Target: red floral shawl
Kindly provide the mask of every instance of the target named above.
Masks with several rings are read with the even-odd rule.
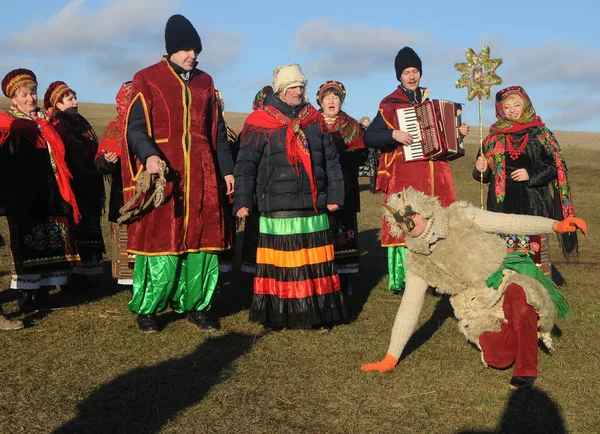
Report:
[[[297,118],[291,119],[274,107],[269,105],[261,105],[249,115],[246,121],[241,135],[251,134],[264,134],[265,136],[286,126],[286,154],[288,162],[298,177],[299,177],[303,166],[310,181],[311,191],[315,212],[317,209],[317,198],[318,192],[312,166],[310,151],[308,142],[303,130],[313,124],[319,124],[325,132],[327,129],[321,115],[311,104],[307,104],[300,112]]]
[[[364,142],[364,135],[358,122],[343,111],[340,111],[336,117],[334,122],[330,124],[327,122],[327,127],[332,136],[333,141],[338,151],[341,152],[348,150],[366,149]]]
[[[519,132],[529,128],[532,135],[536,136],[547,152],[551,154],[555,162],[557,173],[557,178],[553,183],[556,191],[560,196],[560,200],[563,218],[574,215],[574,209],[567,174],[567,169],[562,151],[555,137],[536,114],[530,99],[524,89],[519,86],[512,86],[498,92],[496,96],[496,116],[498,121],[490,127],[490,133],[486,138],[483,145],[483,151],[495,180],[495,194],[497,202],[503,202],[505,197],[506,177],[505,161],[506,135]],[[523,114],[519,120],[510,119],[505,114],[502,107],[502,100],[511,95],[517,95],[524,99]]]

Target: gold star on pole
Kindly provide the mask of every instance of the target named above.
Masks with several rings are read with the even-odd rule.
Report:
[[[472,101],[476,95],[480,100],[483,98],[489,99],[491,87],[502,83],[502,79],[496,74],[496,70],[502,63],[502,59],[490,59],[490,48],[484,45],[479,56],[470,48],[466,50],[467,63],[455,63],[456,70],[462,74],[461,78],[456,82],[456,87],[461,88],[465,87],[468,88],[468,100]]]

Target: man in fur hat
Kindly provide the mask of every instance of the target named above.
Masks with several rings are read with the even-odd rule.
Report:
[[[136,255],[132,299],[128,306],[130,311],[138,315],[137,321],[140,331],[150,333],[160,331],[154,316],[169,305],[175,312],[186,313],[189,321],[205,331],[218,328],[216,321],[207,315],[218,278],[218,261],[216,253],[229,249],[231,245],[231,233],[225,219],[227,196],[234,192],[233,160],[213,81],[209,74],[196,68],[198,55],[203,50],[200,37],[191,23],[182,15],[173,15],[167,22],[165,30],[166,55],[158,63],[138,72],[133,79],[130,110],[126,125],[127,146],[122,155],[123,190],[126,201],[131,197],[138,175],[145,168],[150,174],[158,174],[166,164],[168,171],[164,193],[164,204],[128,222],[128,252]]]
[[[571,217],[558,221],[543,217],[496,213],[482,210],[459,201],[444,209],[437,198],[428,196],[410,188],[402,193],[391,195],[385,205],[384,216],[395,236],[406,234],[407,254],[407,286],[393,327],[390,345],[383,361],[362,365],[361,370],[385,372],[394,369],[407,342],[415,328],[428,286],[437,288],[437,292],[449,295],[461,332],[481,350],[484,364],[503,369],[514,363],[510,389],[531,388],[537,375],[538,361],[538,334],[547,348],[553,351],[551,333],[556,315],[566,319],[568,311],[566,302],[554,284],[533,262],[527,253],[518,252],[507,254],[504,242],[496,233],[534,234],[575,232],[579,228],[585,235],[587,231],[586,222],[579,218]]]

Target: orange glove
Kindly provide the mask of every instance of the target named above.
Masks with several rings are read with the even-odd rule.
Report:
[[[565,219],[561,221],[554,223],[553,228],[554,231],[562,234],[575,232],[579,228],[585,236],[587,233],[587,224],[583,219],[572,216],[570,216]]]
[[[361,366],[361,371],[366,372],[371,372],[378,371],[382,373],[388,372],[394,369],[398,363],[398,359],[389,354],[386,354],[385,358],[381,361],[365,364]]]

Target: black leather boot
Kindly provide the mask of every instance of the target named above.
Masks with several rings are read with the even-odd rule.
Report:
[[[155,315],[137,315],[137,324],[140,331],[144,333],[158,333],[161,332],[155,319]]]
[[[195,325],[199,328],[203,330],[219,330],[220,328],[218,322],[210,318],[205,312],[200,311],[196,311],[188,313],[187,317],[187,321]]]

